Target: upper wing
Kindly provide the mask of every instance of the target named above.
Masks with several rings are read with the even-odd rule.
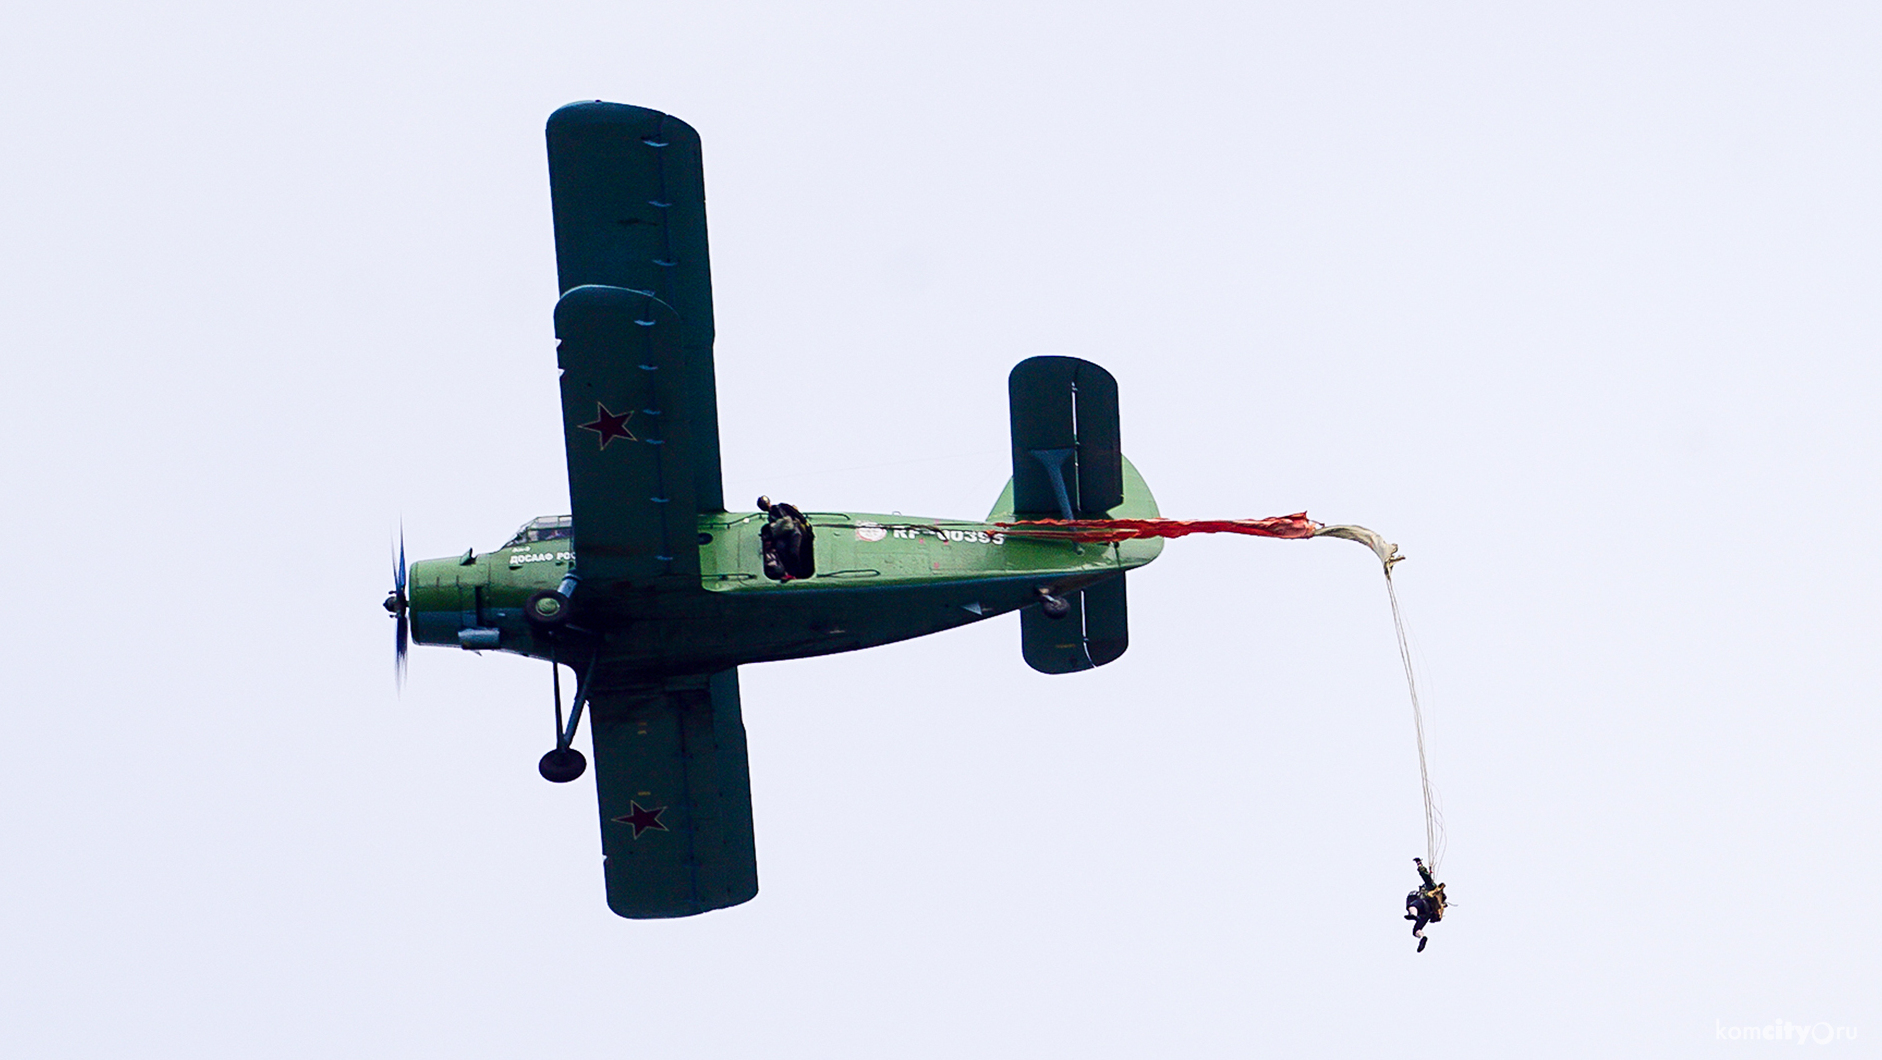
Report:
[[[748,901],[758,893],[745,734],[740,711],[736,669],[706,677],[676,678],[653,684],[610,686],[604,674],[600,690],[590,697],[595,774],[601,824],[608,905],[618,915],[635,919],[687,916]]]
[[[678,400],[685,359],[679,341],[680,321],[671,307],[647,294],[615,287],[583,286],[562,296],[555,313],[576,571],[591,588],[586,598],[605,585],[604,599],[630,589],[699,589],[699,565],[693,463],[697,458],[689,421]]]
[[[695,130],[679,119],[648,109],[596,101],[566,105],[549,117],[547,135],[559,287],[564,294],[584,285],[599,285],[649,293],[673,309],[679,322],[679,355],[671,367],[670,406],[662,414],[689,421],[692,511],[723,511],[712,345],[714,333],[700,140]]]

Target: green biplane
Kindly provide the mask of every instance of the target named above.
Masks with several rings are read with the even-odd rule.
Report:
[[[1158,515],[1151,492],[1120,450],[1117,384],[1104,368],[1070,357],[1036,357],[1020,363],[1009,376],[1013,476],[984,522],[851,512],[810,512],[805,576],[775,579],[762,561],[767,514],[727,510],[722,494],[713,355],[714,336],[700,142],[695,130],[670,115],[632,106],[586,101],[561,108],[548,121],[547,134],[560,298],[554,312],[572,515],[534,519],[497,550],[405,565],[402,546],[387,607],[397,619],[397,659],[402,668],[408,642],[510,652],[552,662],[559,740],[539,765],[546,779],[567,783],[586,771],[586,758],[571,746],[585,708],[590,715],[608,905],[623,918],[676,918],[743,903],[758,891],[747,756],[736,673],[739,665],[851,651],[933,633],[1018,610],[1024,659],[1036,670],[1056,675],[1109,664],[1127,648],[1125,572],[1157,557],[1161,540],[1092,544],[1014,536],[999,524],[1028,519],[1146,518]],[[559,677],[563,665],[578,678],[565,723]]]

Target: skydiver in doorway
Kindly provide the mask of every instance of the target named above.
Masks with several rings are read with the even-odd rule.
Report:
[[[806,517],[792,505],[772,502],[767,496],[759,496],[757,506],[767,513],[768,519],[760,534],[764,574],[769,578],[782,582],[814,576],[813,533]]]
[[[1434,881],[1431,872],[1420,859],[1415,857],[1414,863],[1421,878],[1422,886],[1410,892],[1406,898],[1406,919],[1415,921],[1411,934],[1418,939],[1417,951],[1421,953],[1429,939],[1422,932],[1427,923],[1434,923],[1442,920],[1446,904],[1445,885]]]

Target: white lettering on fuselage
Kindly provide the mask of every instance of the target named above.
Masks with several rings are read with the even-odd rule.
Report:
[[[926,536],[935,538],[947,543],[953,542],[979,544],[1003,545],[1005,538],[1004,534],[973,530],[946,530],[930,527],[896,527],[892,532],[894,537],[902,539],[914,539]]]
[[[574,555],[569,551],[530,553],[523,551],[517,551],[510,554],[508,562],[512,568],[530,563],[560,561],[572,561]]]

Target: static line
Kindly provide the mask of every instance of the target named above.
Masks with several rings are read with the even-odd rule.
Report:
[[[1439,868],[1438,817],[1429,780],[1425,741],[1425,732],[1421,706],[1416,686],[1412,657],[1390,568],[1388,564],[1384,571],[1395,629],[1396,638],[1407,680],[1409,695],[1412,707],[1419,761],[1427,843],[1426,862],[1435,876]]]

